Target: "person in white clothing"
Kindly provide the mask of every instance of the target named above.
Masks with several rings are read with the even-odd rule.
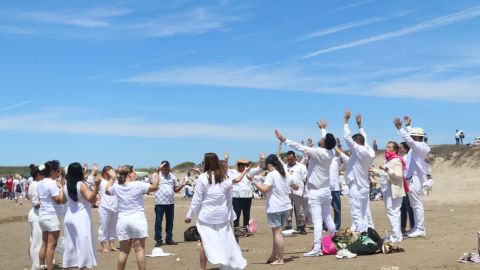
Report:
[[[362,126],[362,120],[361,115],[356,115],[356,121],[359,129],[359,133],[352,136],[348,123],[351,115],[351,114],[348,110],[344,115],[344,138],[352,153],[347,163],[346,170],[346,179],[349,184],[350,207],[352,223],[352,231],[366,232],[369,227],[373,227],[373,222],[371,218],[369,195],[370,189],[370,185],[368,173],[374,159],[375,153],[366,140],[366,134]]]
[[[372,168],[372,172],[377,176],[380,177],[381,190],[388,218],[392,228],[392,234],[389,240],[394,243],[397,242],[401,242],[403,238],[401,228],[401,214],[400,210],[404,196],[406,195],[403,183],[404,177],[404,173],[406,169],[406,164],[402,157],[398,156],[399,144],[393,141],[387,142],[385,153],[385,160],[384,164],[378,168]]]
[[[159,186],[159,179],[158,172],[160,172],[162,165],[157,169],[157,173],[153,177],[153,184],[148,184],[141,181],[136,181],[137,176],[133,166],[126,165],[119,168],[117,179],[111,178],[106,187],[106,194],[116,196],[118,201],[118,208],[117,235],[120,242],[120,249],[117,262],[117,269],[121,270],[125,269],[127,259],[133,245],[136,254],[138,270],[146,270],[145,249],[145,240],[148,236],[148,226],[146,217],[144,211],[144,194],[157,191]]]
[[[21,176],[17,174],[15,174],[13,182],[13,186],[15,195],[15,204],[18,205],[16,206],[23,205],[23,196],[24,188],[23,184],[21,180]]]
[[[232,187],[235,182],[241,181],[248,171],[248,169],[244,170],[237,178],[228,178],[227,173],[227,167],[225,162],[220,162],[216,153],[206,153],[204,157],[204,172],[199,175],[190,207],[185,218],[185,223],[190,223],[193,218],[197,218],[196,226],[201,238],[200,255],[200,269],[206,270],[207,259],[214,264],[220,264],[222,269],[242,269],[246,268],[247,263],[242,254],[239,246],[236,241],[231,223],[236,217],[232,205]]]
[[[273,265],[280,265],[284,264],[284,244],[282,230],[287,218],[290,214],[292,207],[289,196],[291,189],[296,190],[299,188],[298,184],[294,182],[294,178],[290,177],[285,171],[284,166],[276,156],[272,154],[265,159],[265,164],[266,168],[269,172],[267,175],[263,184],[255,182],[252,182],[255,187],[263,193],[266,194],[266,208],[268,223],[272,230],[273,242],[272,252],[266,263]],[[252,181],[253,177],[249,176],[249,180]]]
[[[430,151],[430,147],[423,141],[424,133],[423,128],[410,128],[411,121],[410,117],[406,116],[404,118],[407,129],[402,128],[402,121],[398,118],[394,118],[394,124],[397,129],[399,134],[410,148],[406,158],[407,166],[407,171],[405,176],[409,183],[410,192],[408,194],[410,201],[410,203],[414,213],[415,225],[414,231],[409,233],[407,236],[413,238],[426,236],[426,232],[424,224],[424,208],[422,200],[423,192],[423,184],[429,172],[429,167],[425,160],[426,157]]]
[[[54,268],[53,263],[54,253],[60,233],[60,217],[64,214],[63,205],[66,201],[61,182],[53,180],[59,178],[60,168],[60,164],[57,160],[47,161],[44,165],[40,165],[40,170],[45,177],[42,181],[39,182],[37,189],[40,202],[39,215],[40,220],[39,224],[42,230],[42,244],[39,256],[41,268],[46,266],[47,270],[53,270]]]
[[[321,240],[324,222],[327,226],[328,232],[332,236],[335,232],[335,225],[330,214],[330,205],[332,200],[330,188],[330,182],[329,178],[331,162],[335,156],[333,149],[336,144],[335,137],[329,133],[322,138],[319,143],[320,147],[316,148],[305,146],[287,139],[277,130],[274,131],[277,138],[288,146],[300,151],[309,158],[308,172],[307,173],[308,202],[314,226],[314,244],[312,250],[302,255],[307,257],[323,255],[321,249]]]
[[[106,187],[110,179],[115,179],[116,175],[115,171],[112,167],[107,165],[103,167],[101,175],[101,181],[98,193],[99,193],[100,197],[100,202],[98,210],[99,218],[98,239],[101,243],[102,248],[102,252],[117,251],[114,243],[116,235],[116,228],[118,216],[117,207],[117,198],[114,196],[106,194]]]
[[[281,156],[281,148],[282,142],[279,142],[279,148],[278,146],[277,156],[280,161],[284,167],[285,170],[298,186],[298,190],[291,190],[290,197],[291,203],[293,207],[293,211],[292,211],[288,218],[287,225],[285,228],[286,230],[292,229],[292,219],[293,213],[295,214],[296,226],[296,231],[301,233],[303,235],[307,234],[305,227],[305,217],[304,204],[305,188],[307,173],[307,169],[305,165],[301,163],[297,162],[296,155],[294,151],[288,151],[286,154],[286,158],[287,162],[286,164],[282,161]]]
[[[64,234],[65,240],[62,265],[65,270],[73,267],[81,269],[91,268],[97,265],[96,256],[96,246],[93,232],[91,210],[91,204],[96,201],[101,179],[99,178],[95,179],[93,191],[90,190],[86,183],[81,163],[76,162],[69,165],[67,169],[66,180],[66,184],[64,187],[64,193],[67,199],[67,209],[64,220]]]
[[[32,206],[32,207],[28,214],[28,221],[30,224],[30,243],[29,254],[32,264],[31,270],[39,270],[40,268],[39,255],[42,244],[42,231],[39,224],[39,214],[40,202],[38,193],[37,188],[39,183],[44,177],[41,173],[38,166],[31,164],[30,167],[32,180],[29,186],[29,196]]]

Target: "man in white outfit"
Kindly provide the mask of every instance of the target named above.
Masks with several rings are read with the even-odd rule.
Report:
[[[422,200],[423,192],[423,184],[426,180],[429,171],[429,167],[425,160],[426,157],[430,151],[430,147],[423,141],[424,131],[422,128],[411,128],[411,119],[407,116],[404,117],[407,130],[402,127],[402,121],[398,118],[394,118],[394,125],[398,130],[398,134],[400,135],[410,148],[410,150],[405,158],[407,166],[407,171],[405,176],[410,185],[410,191],[408,194],[411,206],[414,212],[415,228],[406,236],[413,238],[426,236],[426,232],[424,224],[424,209]]]
[[[326,224],[329,234],[333,235],[335,232],[335,225],[330,214],[330,205],[332,200],[329,177],[331,163],[335,155],[332,149],[336,146],[335,137],[331,134],[326,134],[325,138],[320,139],[320,148],[314,148],[303,145],[287,139],[280,134],[276,129],[275,133],[277,138],[288,146],[300,151],[309,158],[309,163],[307,175],[308,180],[307,185],[308,191],[307,195],[314,228],[314,244],[311,251],[303,254],[306,257],[323,256],[321,249],[321,239],[323,227],[323,221]]]
[[[352,223],[352,230],[360,232],[366,232],[369,226],[372,227],[373,223],[370,212],[369,205],[369,198],[370,184],[368,176],[368,172],[372,164],[375,154],[373,150],[368,144],[365,137],[361,121],[361,115],[357,115],[356,119],[360,134],[352,135],[348,124],[351,114],[348,110],[344,116],[344,138],[352,153],[347,163],[346,170],[346,178],[349,185],[350,208]]]

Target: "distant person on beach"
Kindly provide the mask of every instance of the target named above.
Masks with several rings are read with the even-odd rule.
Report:
[[[239,246],[235,239],[234,233],[231,223],[235,218],[232,207],[231,195],[233,183],[242,180],[248,172],[247,168],[235,178],[228,178],[226,162],[221,163],[218,157],[215,153],[206,153],[204,157],[204,168],[197,181],[193,198],[185,219],[185,223],[190,223],[193,218],[197,218],[196,226],[201,238],[200,253],[200,269],[206,270],[207,260],[214,264],[220,264],[222,269],[242,269],[246,268],[247,263],[242,254]]]
[[[120,250],[118,255],[117,266],[117,270],[124,270],[126,265],[127,260],[132,247],[135,251],[137,260],[137,265],[139,270],[146,270],[145,247],[145,240],[148,236],[148,225],[144,210],[144,194],[157,191],[159,186],[159,178],[158,173],[165,164],[161,164],[157,170],[157,174],[154,174],[152,184],[148,184],[141,181],[136,181],[137,177],[136,173],[133,167],[128,165],[122,166],[118,169],[117,179],[111,178],[106,187],[106,194],[116,196],[118,203],[118,208],[117,235],[120,242]]]
[[[330,214],[330,208],[332,197],[330,187],[330,166],[335,154],[333,150],[336,144],[335,138],[332,134],[328,133],[319,141],[320,147],[316,148],[302,145],[302,144],[286,139],[278,130],[274,130],[277,138],[288,146],[298,151],[303,152],[304,156],[308,157],[309,161],[307,177],[308,199],[309,209],[314,227],[314,236],[312,249],[308,252],[302,255],[306,257],[314,257],[323,255],[321,248],[321,240],[323,228],[323,223],[325,223],[329,234],[333,235],[336,230],[333,220]]]
[[[40,264],[39,257],[40,251],[42,244],[42,230],[39,223],[39,213],[40,203],[39,196],[37,188],[39,183],[44,177],[41,172],[38,166],[31,164],[30,167],[32,181],[29,188],[29,196],[32,207],[28,214],[28,221],[30,224],[30,242],[29,253],[32,265],[32,270],[36,270],[40,269]],[[44,166],[41,167],[44,168]]]
[[[460,130],[460,134],[459,137],[460,141],[460,145],[463,145],[463,139],[465,138],[465,134],[464,134],[463,130]]]
[[[375,152],[379,151],[378,150],[378,145],[376,139],[374,139],[372,143],[372,147]]]
[[[46,177],[38,183],[38,192],[40,203],[39,213],[40,221],[40,226],[42,230],[42,245],[39,256],[41,266],[46,264],[47,270],[53,270],[54,268],[53,263],[54,253],[60,233],[60,218],[64,212],[64,208],[63,204],[67,201],[63,189],[62,182],[56,181],[60,175],[60,163],[56,160],[45,162],[42,174]]]
[[[14,197],[14,187],[13,182],[14,180],[12,175],[11,175],[7,178],[6,182],[6,186],[7,194],[8,199],[12,200]]]
[[[368,173],[374,159],[375,153],[371,147],[367,143],[367,136],[362,124],[362,118],[360,114],[356,116],[357,125],[359,129],[359,133],[352,136],[348,123],[351,115],[351,114],[348,110],[344,115],[344,138],[352,153],[347,163],[345,174],[348,182],[350,183],[350,190],[349,199],[350,204],[352,223],[352,231],[366,232],[369,226],[373,228],[373,220],[371,216],[369,195],[370,191],[370,183]]]
[[[74,268],[83,269],[95,267],[97,265],[96,254],[96,242],[94,237],[92,223],[91,204],[95,203],[101,181],[99,177],[95,178],[93,190],[91,192],[85,180],[81,163],[72,163],[67,167],[66,184],[63,191],[67,200],[67,208],[64,219],[64,233],[65,241],[62,264],[64,269]]]
[[[15,203],[17,206],[22,205],[23,205],[23,199],[24,187],[24,183],[22,183],[22,178],[20,175],[16,174],[15,174],[14,178],[13,183],[15,198]]]
[[[460,145],[460,135],[461,135],[459,130],[457,129],[455,133],[455,137],[456,145]]]
[[[429,172],[429,166],[425,161],[426,157],[430,151],[430,147],[423,141],[424,133],[423,129],[418,127],[414,128],[410,128],[411,120],[407,115],[404,119],[407,130],[402,128],[403,122],[398,118],[394,118],[394,124],[398,131],[398,133],[410,148],[409,154],[410,156],[406,158],[407,162],[407,171],[405,176],[410,184],[410,191],[408,194],[412,209],[413,207],[415,222],[415,227],[414,231],[409,233],[407,236],[411,238],[427,236],[424,223],[424,209],[422,200],[423,192],[423,184],[426,180],[426,177]]]
[[[177,244],[173,239],[174,211],[174,194],[180,192],[185,185],[185,183],[180,184],[177,178],[170,170],[170,164],[167,160],[160,163],[163,165],[159,174],[160,180],[159,188],[155,195],[156,196],[155,213],[156,214],[155,221],[155,235],[156,247],[163,245],[162,228],[163,217],[165,216],[166,220],[165,233],[166,231],[165,243],[168,245],[175,245]]]
[[[102,252],[117,251],[114,243],[116,236],[116,228],[118,217],[118,202],[116,197],[106,193],[106,187],[109,181],[116,178],[116,174],[114,169],[108,165],[103,167],[102,171],[100,176],[101,180],[98,192],[100,196],[100,203],[98,209],[99,221],[98,236],[98,240],[101,242]]]
[[[411,207],[409,198],[408,194],[410,191],[408,182],[405,182],[404,185],[405,190],[407,194],[407,196],[403,197],[401,209],[400,208],[401,214],[401,229],[402,233],[414,232],[413,231],[415,227],[414,213],[412,207]],[[409,153],[410,149],[406,142],[401,142],[399,145],[399,153],[404,159],[408,167],[408,165],[410,157]],[[408,232],[406,229],[407,219],[409,222],[410,226]]]

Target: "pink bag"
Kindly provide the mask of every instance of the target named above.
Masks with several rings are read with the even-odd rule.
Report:
[[[257,227],[256,221],[252,218],[249,220],[248,231],[250,233],[256,233]]]
[[[336,247],[333,241],[332,240],[333,235],[326,235],[328,236],[324,236],[321,240],[322,248],[322,253],[325,255],[335,255],[337,251],[336,252]]]

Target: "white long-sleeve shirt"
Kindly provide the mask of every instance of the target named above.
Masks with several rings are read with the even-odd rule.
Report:
[[[347,181],[351,184],[356,184],[360,189],[364,189],[369,190],[370,184],[368,174],[369,168],[371,167],[375,154],[374,150],[370,147],[365,138],[365,145],[360,145],[353,141],[351,132],[349,128],[348,124],[344,124],[344,138],[352,153],[347,163],[346,170],[346,175]],[[366,134],[362,127],[358,130],[366,139]]]
[[[212,184],[209,184],[207,173],[202,173],[198,178],[190,208],[186,216],[187,218],[192,219],[195,215],[199,221],[209,224],[222,224],[232,220],[231,218],[236,217],[231,213],[233,212],[231,199],[232,183],[233,178],[226,179],[221,184],[215,184],[214,176],[212,176]]]
[[[299,151],[303,152],[303,154],[309,157],[309,164],[307,174],[307,187],[309,190],[314,189],[321,189],[325,188],[329,189],[330,187],[329,174],[330,176],[330,166],[332,161],[335,156],[333,150],[328,150],[324,148],[316,148],[308,147],[293,141],[287,139],[285,142],[287,146]]]
[[[417,142],[413,140],[409,134],[405,129],[402,128],[397,131],[410,148],[406,158],[407,166],[406,178],[409,179],[416,174],[419,178],[423,181],[426,176],[429,172],[429,166],[425,160],[426,157],[430,151],[430,147],[424,142]]]
[[[331,164],[330,168],[330,172],[329,176],[330,180],[330,187],[331,191],[340,191],[339,176],[339,172],[341,160],[339,157],[334,157]],[[321,132],[322,138],[325,138],[327,133],[326,129],[321,128]]]

